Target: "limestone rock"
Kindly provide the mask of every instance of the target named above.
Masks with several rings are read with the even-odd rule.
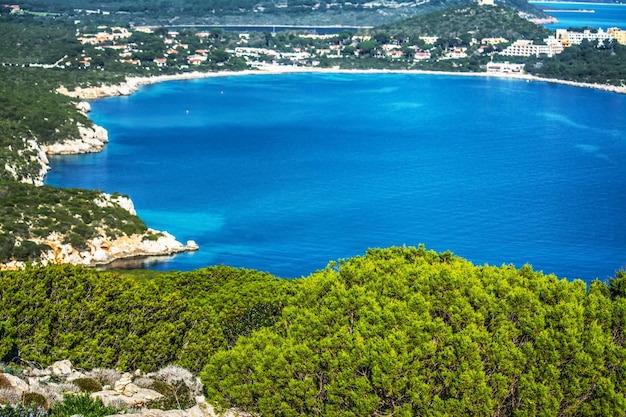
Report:
[[[114,197],[111,194],[103,193],[93,202],[100,207],[111,207],[118,206],[124,209],[133,215],[137,214],[135,209],[134,204],[130,198],[123,196],[119,195]]]
[[[73,372],[72,365],[69,360],[59,361],[54,363],[49,367],[53,376],[70,376]]]
[[[129,95],[136,91],[138,86],[137,83],[129,79],[128,81],[115,85],[107,85],[93,86],[85,88],[77,87],[74,91],[69,91],[66,87],[62,86],[57,89],[58,93],[83,100],[88,100],[106,97],[125,95]]]
[[[91,111],[91,107],[89,103],[85,101],[80,101],[76,106],[78,110],[85,114],[90,112]]]
[[[32,377],[43,379],[47,377],[49,380],[49,376],[53,374],[49,368],[45,369],[41,369],[31,368],[33,369],[26,368],[25,370],[25,374]]]
[[[5,373],[3,373],[4,376],[9,382],[13,388],[14,389],[20,392],[25,392],[29,391],[29,386],[26,382],[19,378],[13,375]]]
[[[120,379],[116,382],[115,381],[114,390],[115,391],[122,394],[125,388],[128,384],[132,383],[132,375],[129,373],[124,373]]]
[[[103,127],[96,125],[89,127],[79,125],[78,127],[80,139],[68,139],[63,142],[51,144],[44,146],[45,152],[50,155],[59,154],[77,154],[99,152],[108,141],[108,132]]]
[[[122,404],[129,407],[143,407],[151,401],[157,400],[163,397],[161,394],[153,390],[138,387],[131,383],[127,383],[123,388],[119,389],[103,391],[99,391],[91,394],[91,398],[100,398],[105,406],[118,406]]]

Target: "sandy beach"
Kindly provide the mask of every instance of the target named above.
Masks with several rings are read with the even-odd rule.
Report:
[[[498,73],[476,72],[456,72],[413,70],[379,70],[375,69],[361,70],[348,70],[336,68],[325,68],[290,66],[269,65],[256,70],[247,70],[235,72],[228,71],[210,72],[196,72],[146,77],[128,77],[127,82],[131,88],[143,85],[176,80],[186,80],[215,77],[272,74],[305,73],[336,73],[359,74],[383,74],[388,73],[407,74],[438,75],[505,78],[525,80],[529,82],[544,82],[567,85],[585,88],[592,88],[615,93],[626,94],[626,86],[617,86],[602,84],[586,83],[555,79],[544,78],[522,73]]]

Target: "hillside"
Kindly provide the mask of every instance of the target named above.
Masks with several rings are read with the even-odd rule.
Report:
[[[520,16],[516,9],[498,6],[481,6],[472,3],[442,10],[418,16],[376,28],[380,32],[387,32],[395,36],[403,34],[425,34],[447,38],[459,37],[471,33],[476,39],[501,37],[510,41],[518,39],[542,39],[552,34],[549,30]]]
[[[103,263],[122,257],[143,254],[169,254],[195,248],[175,241],[171,235],[151,230],[136,216],[130,200],[126,197],[87,190],[66,190],[49,187],[40,187],[49,168],[48,156],[57,153],[79,153],[99,151],[108,140],[106,130],[92,124],[86,114],[90,106],[55,92],[61,84],[70,88],[124,80],[125,76],[133,72],[133,68],[119,64],[113,66],[117,71],[86,70],[77,64],[85,50],[93,52],[95,48],[81,45],[76,38],[74,26],[63,22],[27,16],[21,17],[1,15],[0,20],[0,143],[0,156],[3,162],[0,166],[0,267],[14,268],[28,261],[45,262],[70,262],[88,265]]]
[[[140,24],[187,24],[194,23],[231,25],[244,24],[279,24],[332,25],[378,25],[445,8],[462,4],[468,4],[468,0],[431,0],[426,2],[415,0],[387,0],[383,1],[361,0],[323,0],[319,1],[305,0],[269,0],[265,1],[247,0],[177,0],[165,2],[119,0],[104,2],[89,0],[75,0],[64,2],[49,0],[29,0],[20,4],[23,9],[41,12],[54,12],[73,19],[77,18],[94,22],[112,19]],[[516,8],[536,17],[544,17],[545,13],[525,0],[502,0],[502,5]]]
[[[186,273],[116,273],[61,266],[0,273],[0,360],[16,358],[45,367],[59,359],[69,359],[81,369],[109,367],[125,371],[153,371],[173,363],[201,374],[209,402],[266,416],[472,415],[477,416],[623,416],[626,409],[624,387],[626,383],[626,274],[622,270],[608,283],[593,281],[588,288],[580,281],[570,282],[534,271],[528,266],[476,266],[447,252],[437,253],[421,248],[370,249],[365,256],[329,264],[326,269],[299,280],[283,280],[259,272],[222,267],[214,267]]]

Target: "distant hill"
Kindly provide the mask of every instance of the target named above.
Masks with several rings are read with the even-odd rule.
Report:
[[[510,40],[521,39],[542,39],[551,34],[549,30],[520,16],[519,11],[513,8],[497,6],[482,6],[472,3],[458,6],[418,16],[376,28],[376,31],[386,32],[393,35],[417,33],[448,38],[457,37],[467,33],[473,33],[476,38],[493,37],[502,37]]]
[[[112,0],[107,2],[90,0],[70,0],[62,2],[54,0],[28,0],[19,3],[22,9],[40,12],[52,12],[83,20],[95,21],[112,19],[126,21],[137,24],[186,24],[190,23],[209,24],[286,24],[375,26],[395,21],[445,8],[468,3],[468,0],[333,0],[174,0],[164,2],[156,2],[149,0]],[[499,4],[515,8],[537,17],[545,16],[544,12],[524,0],[499,0]]]

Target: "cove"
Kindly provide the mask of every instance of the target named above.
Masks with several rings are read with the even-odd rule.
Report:
[[[158,270],[190,270],[217,264],[257,269],[288,278],[305,276],[326,266],[329,261],[363,255],[368,247],[425,244],[428,249],[452,252],[477,264],[531,264],[534,269],[569,279],[607,279],[626,263],[626,95],[548,83],[480,77],[410,74],[299,73],[295,74],[234,76],[146,85],[133,95],[92,101],[91,119],[109,130],[110,143],[98,154],[53,157],[46,184],[65,187],[80,187],[128,194],[148,226],[174,234],[181,241],[196,240],[201,251],[147,265]]]

